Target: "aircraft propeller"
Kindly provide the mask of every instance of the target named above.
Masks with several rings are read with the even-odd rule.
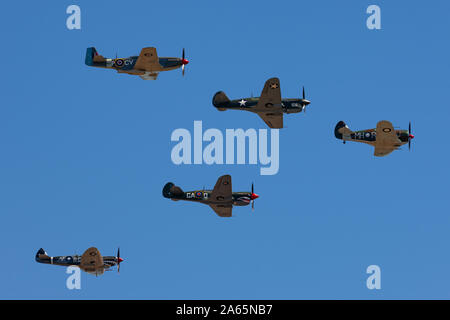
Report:
[[[409,122],[408,133],[408,147],[410,151],[411,147],[411,141],[414,137],[414,135],[412,135],[411,124],[411,122]]]
[[[306,114],[306,106],[310,104],[310,101],[306,99],[305,94],[305,89],[303,85],[302,96],[302,102],[303,110]]]
[[[258,198],[259,197],[258,195],[254,193],[254,185],[252,182],[251,193],[250,198],[252,202],[252,211],[254,211],[254,200]]]
[[[117,256],[117,267],[118,265],[117,270],[119,274],[120,272],[120,263],[124,261],[121,257],[120,259],[120,247],[118,247]]]
[[[185,65],[189,63],[190,62],[186,59],[185,58],[185,50],[183,47],[182,56],[182,61],[181,59],[182,67],[182,74],[184,77],[185,69]]]

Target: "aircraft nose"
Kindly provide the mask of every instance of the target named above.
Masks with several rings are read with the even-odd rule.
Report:
[[[309,100],[303,99],[303,104],[305,105],[309,105],[311,102]]]
[[[185,65],[189,63],[189,60],[185,59],[182,59],[182,65]]]
[[[410,139],[414,139],[415,136],[411,134],[409,136]]]
[[[260,195],[258,195],[254,193],[252,193],[250,197],[252,199],[250,200],[254,200],[260,197],[258,196]]]
[[[120,263],[124,261],[124,259],[119,257],[118,260],[119,264]]]

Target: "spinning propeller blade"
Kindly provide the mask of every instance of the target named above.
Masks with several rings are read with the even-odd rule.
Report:
[[[408,133],[408,147],[410,151],[411,149],[411,141],[414,137],[414,135],[412,135],[411,122],[409,122]]]
[[[119,274],[120,272],[120,263],[125,260],[121,259],[123,258],[120,258],[120,247],[118,247],[117,256],[117,270]]]
[[[182,61],[181,59],[182,67],[182,74],[184,77],[185,69],[185,65],[189,63],[190,62],[186,59],[185,58],[185,50],[183,47],[182,54]]]
[[[254,193],[254,185],[252,182],[251,193],[250,198],[252,202],[252,211],[254,211],[254,200],[258,198],[259,197],[258,195]]]
[[[306,106],[310,104],[310,100],[309,102],[306,98],[305,89],[303,85],[302,94],[302,102],[303,110],[306,114]]]

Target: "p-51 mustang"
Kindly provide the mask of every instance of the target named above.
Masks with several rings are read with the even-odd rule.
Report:
[[[225,175],[218,178],[218,179],[213,190],[198,190],[185,192],[179,187],[170,182],[165,185],[162,192],[164,197],[171,199],[175,201],[182,200],[197,202],[209,205],[219,217],[232,217],[232,206],[246,206],[252,203],[252,209],[254,209],[254,200],[260,197],[254,193],[254,188],[253,183],[251,192],[232,192],[231,175]]]
[[[35,258],[37,262],[46,264],[50,264],[62,266],[69,266],[73,265],[77,266],[82,270],[88,273],[96,275],[100,275],[104,273],[104,271],[109,271],[110,268],[117,265],[117,271],[120,272],[120,264],[123,260],[120,256],[120,249],[118,249],[116,257],[112,256],[104,256],[102,257],[98,249],[94,247],[91,247],[84,252],[82,256],[77,255],[69,256],[61,256],[51,257],[46,253],[44,249],[40,248],[37,253]]]
[[[173,70],[182,67],[182,75],[184,76],[185,65],[189,63],[189,61],[185,59],[185,50],[182,51],[182,58],[162,57],[158,57],[156,48],[152,47],[143,48],[141,51],[139,56],[133,56],[126,58],[117,58],[113,59],[109,58],[105,58],[101,55],[99,55],[94,47],[89,47],[86,52],[85,64],[89,66],[102,68],[115,69],[119,73],[125,73],[133,75],[138,75],[145,80],[156,80],[159,72],[164,71]]]
[[[387,155],[401,146],[407,143],[410,150],[411,144],[411,140],[415,137],[411,133],[411,124],[410,122],[408,130],[395,130],[391,122],[384,120],[377,123],[376,129],[372,129],[357,131],[353,131],[342,121],[338,122],[335,128],[335,138],[343,140],[344,145],[346,141],[352,141],[366,143],[375,147],[374,155],[379,157]]]
[[[303,87],[303,97],[300,99],[281,99],[280,82],[278,78],[272,78],[267,80],[263,89],[260,97],[243,98],[234,100],[230,100],[223,91],[219,91],[214,95],[212,103],[219,111],[224,111],[228,109],[233,110],[243,110],[253,112],[258,114],[270,128],[283,128],[283,113],[297,113],[306,110],[306,106],[310,105],[310,101],[305,99],[305,91]]]

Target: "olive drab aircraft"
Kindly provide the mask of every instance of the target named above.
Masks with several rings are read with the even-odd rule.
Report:
[[[408,130],[395,130],[391,122],[384,120],[378,122],[376,128],[372,129],[357,131],[353,131],[342,121],[338,122],[335,128],[335,137],[342,140],[345,145],[345,141],[352,141],[365,143],[375,147],[374,156],[382,157],[387,155],[401,146],[408,143],[408,148],[411,149],[411,141],[414,137],[411,132],[411,124],[410,122]]]
[[[272,78],[267,80],[260,96],[261,97],[242,98],[234,100],[230,100],[223,91],[219,91],[214,95],[212,103],[219,111],[232,110],[243,110],[253,112],[259,115],[266,124],[271,128],[283,128],[283,114],[298,113],[302,111],[306,111],[306,106],[310,105],[310,101],[305,98],[305,91],[303,86],[303,94],[301,99],[281,99],[280,82],[278,78]]]
[[[120,272],[120,264],[123,260],[120,256],[120,247],[117,252],[117,256],[102,256],[97,248],[91,247],[84,252],[83,255],[60,256],[52,257],[47,254],[44,249],[40,248],[36,255],[35,260],[40,263],[57,265],[62,266],[78,266],[82,270],[86,272],[97,276],[102,274],[107,271],[112,267],[117,265],[117,271]]]
[[[252,183],[251,192],[232,192],[231,175],[225,175],[218,178],[213,190],[200,190],[184,192],[180,187],[174,185],[174,183],[170,182],[165,185],[162,192],[164,197],[168,198],[175,201],[183,200],[202,203],[210,206],[219,217],[232,217],[232,210],[233,206],[246,206],[252,203],[252,210],[254,210],[254,200],[260,197],[254,193],[254,187]]]
[[[113,59],[109,58],[105,58],[101,55],[99,55],[94,47],[91,47],[86,50],[85,64],[89,66],[102,68],[113,69],[117,70],[118,73],[124,73],[134,75],[138,75],[145,80],[156,80],[159,72],[173,70],[181,67],[183,77],[185,70],[185,65],[189,63],[189,61],[185,59],[185,50],[182,51],[182,58],[170,57],[158,57],[156,48],[152,47],[143,48],[141,51],[139,56],[133,56],[126,58],[117,58]]]

